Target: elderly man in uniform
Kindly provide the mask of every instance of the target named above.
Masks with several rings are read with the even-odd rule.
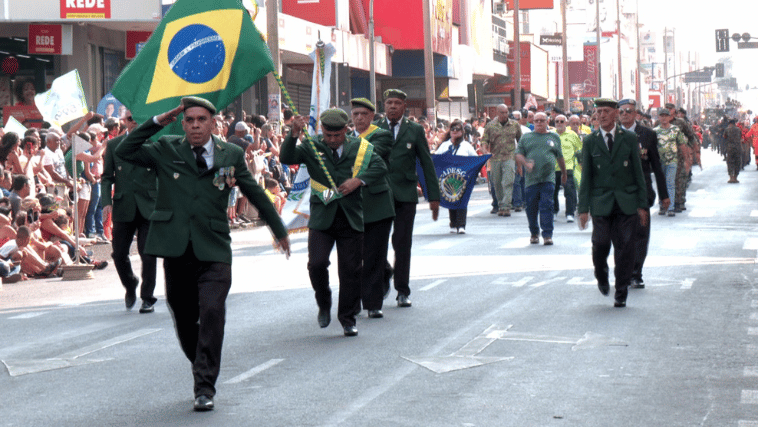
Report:
[[[580,228],[585,229],[591,212],[594,223],[592,237],[592,258],[599,289],[604,296],[609,294],[607,257],[613,244],[615,265],[615,294],[614,307],[625,307],[630,282],[635,260],[635,246],[636,220],[645,228],[648,222],[646,185],[640,160],[640,152],[636,134],[622,129],[617,123],[618,113],[618,103],[611,99],[596,99],[595,103],[599,124],[599,128],[586,137],[583,144],[583,168],[578,207]]]
[[[636,101],[632,99],[622,99],[619,103],[619,112],[620,122],[624,130],[634,132],[637,136],[640,149],[640,158],[644,177],[646,182],[647,200],[647,216],[650,217],[650,207],[654,204],[656,197],[652,184],[651,173],[654,174],[659,192],[658,198],[661,202],[662,210],[667,210],[670,204],[670,200],[666,186],[666,178],[661,165],[656,132],[649,128],[642,125],[639,121],[635,120],[636,115]],[[630,287],[640,289],[645,287],[642,275],[642,270],[647,254],[650,236],[651,220],[646,227],[639,225],[635,234],[635,260]]]
[[[361,281],[361,296],[363,308],[367,310],[369,318],[383,318],[382,308],[383,298],[389,293],[389,282],[391,271],[387,261],[389,238],[394,216],[394,201],[386,175],[372,184],[362,188],[364,219],[363,265]],[[382,129],[372,123],[375,113],[375,106],[371,101],[365,98],[356,98],[350,101],[352,106],[351,114],[355,129],[354,136],[366,139],[374,146],[374,152],[378,154],[386,164],[389,160],[389,156],[394,140],[390,132]]]
[[[395,204],[395,218],[393,224],[392,245],[395,253],[394,274],[394,286],[398,293],[397,302],[398,307],[411,307],[409,279],[413,228],[418,200],[416,165],[417,158],[421,166],[427,186],[428,198],[433,220],[438,219],[440,194],[439,183],[422,126],[404,118],[407,94],[397,89],[389,89],[384,92],[385,119],[374,124],[390,132],[394,140],[389,156],[388,167],[389,171],[388,178]]]
[[[254,204],[276,237],[279,246],[288,256],[290,247],[286,229],[263,189],[256,184],[246,165],[242,149],[213,136],[215,106],[201,97],[184,97],[177,108],[154,117],[135,129],[118,146],[114,155],[139,166],[154,169],[158,178],[158,193],[146,245],[145,253],[164,258],[166,299],[171,311],[182,350],[192,364],[196,412],[214,409],[215,384],[219,374],[225,322],[225,303],[232,282],[231,271],[232,254],[230,231],[226,214],[231,187],[236,184],[249,201]],[[182,125],[185,135],[160,137],[155,143],[147,140],[176,120],[183,113]]]
[[[357,336],[356,315],[360,312],[361,284],[361,267],[364,233],[364,213],[361,187],[374,184],[386,175],[386,166],[368,141],[347,135],[348,114],[341,109],[333,108],[323,112],[320,117],[323,133],[310,142],[296,143],[307,123],[304,117],[296,116],[291,123],[291,132],[280,147],[280,161],[284,164],[305,164],[311,177],[311,189],[308,246],[308,272],[319,310],[317,320],[322,329],[330,325],[332,300],[328,270],[330,254],[336,242],[338,259],[339,293],[337,314],[345,336]]]
[[[142,302],[139,313],[152,313],[157,300],[154,296],[156,281],[156,258],[144,252],[149,229],[149,218],[154,209],[157,191],[155,171],[151,168],[140,167],[126,162],[115,154],[119,145],[137,126],[130,111],[126,110],[122,118],[127,132],[108,141],[104,159],[101,192],[101,196],[104,215],[112,214],[113,224],[112,242],[114,264],[122,284],[126,290],[125,305],[128,311],[136,304],[136,289],[140,281],[134,274],[129,257],[129,252],[136,232],[138,252],[141,260],[141,274],[142,282],[140,294]]]

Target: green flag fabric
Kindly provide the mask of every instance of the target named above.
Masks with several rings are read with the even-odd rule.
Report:
[[[218,111],[225,108],[239,95],[275,68],[267,46],[254,24],[251,17],[238,0],[217,0],[211,1],[177,0],[166,14],[153,34],[134,60],[120,74],[112,90],[112,95],[130,109],[135,120],[142,122],[178,106],[181,97],[193,95],[202,97],[212,102]]]

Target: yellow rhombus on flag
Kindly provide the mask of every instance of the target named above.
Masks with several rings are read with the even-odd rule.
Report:
[[[224,108],[243,92],[274,69],[270,53],[248,12],[244,9],[239,0],[217,0],[211,1],[177,0],[134,60],[126,67],[118,78],[111,93],[130,110],[134,119],[141,123],[178,106],[181,97],[193,95],[209,99],[219,111]]]

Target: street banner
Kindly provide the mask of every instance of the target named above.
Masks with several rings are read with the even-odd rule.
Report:
[[[157,115],[177,107],[184,96],[200,96],[210,101],[219,110],[223,109],[248,88],[275,69],[267,46],[253,22],[249,13],[238,0],[216,0],[212,2],[189,0],[177,0],[166,14],[152,35],[133,61],[129,63],[118,78],[111,93],[130,110],[137,122],[144,122]],[[182,134],[181,124],[177,120],[162,133]]]
[[[44,120],[59,127],[68,122],[86,115],[88,111],[87,104],[78,71],[75,69],[55,79],[52,84],[50,90],[35,96],[35,103]]]
[[[466,208],[478,174],[486,162],[490,158],[491,154],[479,156],[458,156],[448,152],[443,154],[432,154],[432,158],[439,183],[441,196],[440,206],[449,209],[462,209]],[[424,197],[428,199],[427,187],[422,169],[417,159],[416,169],[423,192]]]
[[[284,224],[290,234],[307,231],[308,220],[310,215],[310,198],[311,194],[310,181],[310,175],[305,165],[300,165],[291,190],[282,209],[281,217]]]
[[[331,58],[337,51],[331,43],[325,45],[322,41],[316,43],[316,48],[309,55],[314,62],[313,78],[312,82],[311,99],[308,130],[311,135],[316,135],[320,133],[320,114],[330,107],[330,100]]]

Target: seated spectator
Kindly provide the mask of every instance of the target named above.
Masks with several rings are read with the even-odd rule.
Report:
[[[9,197],[10,200],[12,217],[16,218],[21,207],[22,200],[31,194],[31,187],[29,182],[29,178],[25,175],[18,174],[13,176],[11,188],[11,193]]]
[[[54,275],[60,264],[60,261],[49,263],[45,263],[34,250],[28,247],[31,239],[31,230],[25,226],[21,226],[17,231],[16,237],[10,240],[0,247],[0,259],[16,263],[20,263],[22,273],[34,278],[45,278]]]
[[[283,207],[286,201],[286,193],[283,192],[279,184],[275,179],[271,178],[265,178],[265,192],[271,201],[274,205],[278,213],[281,215]]]
[[[52,214],[41,219],[40,232],[43,240],[50,242],[59,242],[66,247],[68,256],[72,259],[76,259],[76,242],[71,233],[69,223],[70,223],[69,216],[66,210],[60,209],[53,198],[49,195],[45,195],[40,198],[41,214]],[[94,265],[96,269],[103,269],[108,266],[108,261],[98,261],[90,259],[84,249],[80,246],[79,251],[79,258],[86,263]],[[87,244],[92,243],[94,239],[79,239]]]

